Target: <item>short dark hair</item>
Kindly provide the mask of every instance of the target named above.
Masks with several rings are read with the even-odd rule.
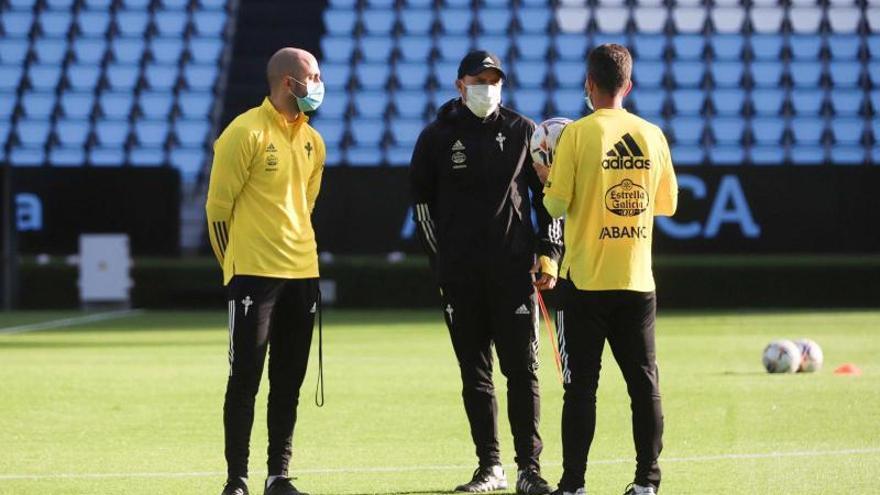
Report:
[[[627,48],[618,44],[609,43],[600,45],[591,50],[588,56],[588,74],[599,88],[610,95],[615,95],[626,86],[631,77],[633,64],[631,55]]]

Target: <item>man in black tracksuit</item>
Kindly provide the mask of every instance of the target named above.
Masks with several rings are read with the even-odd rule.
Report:
[[[499,59],[486,51],[474,51],[462,59],[456,84],[461,96],[440,107],[437,118],[422,131],[414,150],[410,170],[415,219],[420,237],[438,277],[444,314],[463,381],[462,396],[480,464],[471,481],[456,488],[456,492],[480,492],[507,489],[507,481],[501,466],[497,430],[497,407],[492,378],[492,344],[496,348],[502,372],[508,379],[508,415],[514,439],[518,469],[517,493],[546,494],[552,489],[540,476],[539,456],[543,447],[538,430],[540,401],[537,375],[538,321],[535,290],[554,286],[558,261],[562,253],[562,222],[551,220],[542,203],[542,186],[532,166],[528,145],[535,126],[531,120],[500,105],[500,91],[504,76]],[[540,235],[534,231],[532,209],[536,213]],[[541,271],[539,280],[533,284],[533,272]]]

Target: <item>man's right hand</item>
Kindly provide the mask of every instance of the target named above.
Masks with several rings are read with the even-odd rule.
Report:
[[[541,183],[541,184],[545,184],[549,176],[550,171],[550,167],[544,165],[533,161],[533,167],[537,174]]]

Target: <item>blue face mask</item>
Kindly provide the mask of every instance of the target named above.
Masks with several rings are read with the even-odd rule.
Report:
[[[595,111],[595,110],[594,106],[591,100],[589,88],[585,88],[585,90],[586,94],[584,100],[585,98],[585,101],[586,105],[591,112]]]
[[[304,84],[296,79],[291,77],[295,81],[306,86],[306,97],[300,97],[294,94],[291,89],[290,93],[292,97],[296,98],[299,109],[304,112],[308,112],[316,110],[322,103],[325,92],[323,82],[316,82],[311,80]]]

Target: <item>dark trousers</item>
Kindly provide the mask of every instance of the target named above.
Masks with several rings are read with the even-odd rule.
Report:
[[[318,297],[318,279],[281,279],[251,276],[235,276],[228,285],[229,323],[230,340],[229,355],[230,370],[224,404],[225,453],[230,478],[248,476],[249,443],[254,417],[255,397],[259,389],[267,348],[269,352],[268,440],[268,475],[286,475],[291,455],[291,445],[300,390],[306,372]]]
[[[637,466],[634,481],[639,485],[659,487],[661,476],[658,460],[662,447],[663,419],[655,352],[655,325],[656,303],[655,294],[630,291],[580,291],[568,280],[561,280],[558,288],[561,300],[557,316],[557,326],[560,349],[563,361],[564,399],[562,420],[563,462],[564,471],[560,485],[568,490],[584,486],[588,456],[596,425],[596,399],[603,348],[606,339],[625,379],[631,402],[633,437],[635,445]]]
[[[524,272],[513,284],[488,280],[484,277],[458,283],[445,283],[442,288],[444,314],[460,369],[462,384],[462,396],[480,466],[484,467],[501,464],[497,427],[497,405],[492,377],[493,362],[492,347],[494,343],[499,359],[501,370],[507,379],[508,417],[514,440],[517,465],[521,468],[533,467],[538,469],[542,443],[538,430],[540,410],[540,401],[537,371],[538,333],[536,304],[529,274]]]

